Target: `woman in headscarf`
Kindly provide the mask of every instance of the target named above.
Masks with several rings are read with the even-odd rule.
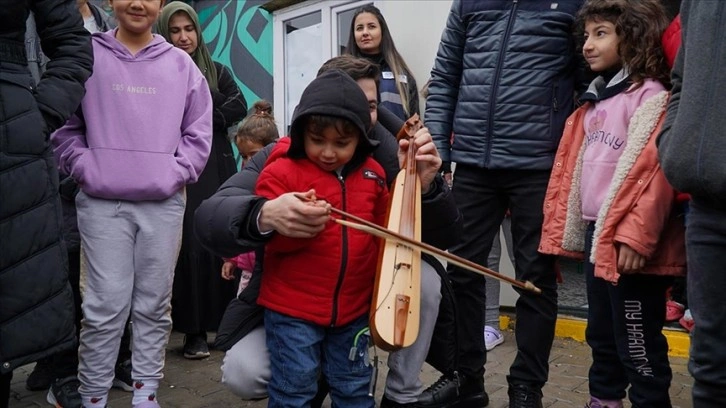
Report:
[[[220,185],[236,172],[236,165],[230,141],[227,135],[227,129],[246,116],[247,104],[229,69],[220,63],[213,61],[203,39],[198,16],[194,9],[183,2],[171,2],[163,7],[158,23],[158,32],[171,43],[189,54],[207,79],[213,102],[213,142],[209,160],[197,183],[187,186],[187,204],[184,220],[182,244],[175,272],[172,301],[172,316],[175,330],[185,333],[184,356],[190,359],[200,359],[208,357],[207,332],[216,330],[226,306],[235,294],[236,285],[232,282],[223,280],[218,272],[222,266],[222,259],[203,249],[193,234],[193,214],[202,201],[214,194]]]

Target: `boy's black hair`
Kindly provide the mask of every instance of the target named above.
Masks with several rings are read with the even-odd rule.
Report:
[[[371,126],[370,110],[367,98],[359,86],[352,78],[342,71],[334,69],[323,73],[312,81],[303,92],[293,117],[290,131],[291,143],[286,156],[293,158],[305,158],[304,143],[303,137],[310,117],[317,116],[326,116],[341,119],[352,124],[359,134],[359,141],[353,158],[347,167],[354,166],[361,163],[372,151],[376,143],[367,137]],[[343,129],[347,126],[343,125],[337,128]]]

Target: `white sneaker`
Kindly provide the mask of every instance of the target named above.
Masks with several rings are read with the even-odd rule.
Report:
[[[485,342],[486,351],[490,351],[497,346],[504,342],[504,338],[500,331],[495,328],[491,326],[485,326],[484,332]]]

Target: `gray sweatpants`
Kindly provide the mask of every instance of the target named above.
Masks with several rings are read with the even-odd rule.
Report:
[[[82,251],[81,260],[81,281],[83,321],[81,325],[79,355],[80,395],[91,397],[106,397],[112,385],[116,358],[125,324],[129,315],[133,323],[132,340],[132,378],[136,381],[161,380],[165,357],[165,351],[171,328],[170,302],[174,270],[180,246],[186,193],[183,190],[166,200],[138,202],[98,199],[79,192],[76,202]]]
[[[419,332],[416,341],[409,347],[389,354],[388,361],[389,371],[387,376],[385,392],[389,399],[401,403],[415,402],[423,387],[419,376],[431,343],[431,339],[437,318],[441,299],[441,281],[434,268],[426,262],[422,262],[421,275],[421,310]],[[267,384],[271,375],[270,368],[269,353],[267,349],[264,327],[261,326],[253,330],[226,352],[222,367],[222,382],[235,394],[245,399],[258,399],[267,397]]]
[[[500,236],[503,232],[505,241],[507,252],[513,266],[515,262],[512,234],[511,231],[511,217],[505,217],[502,222],[500,231],[495,237],[487,261],[488,268],[498,272],[500,271],[501,249],[501,243]],[[485,319],[485,325],[493,327],[499,330],[499,322],[500,296],[501,282],[495,278],[486,277],[486,296]]]

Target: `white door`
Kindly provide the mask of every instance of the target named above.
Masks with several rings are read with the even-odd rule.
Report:
[[[371,4],[371,1],[312,1],[302,3],[296,6],[276,11],[273,15],[273,46],[274,110],[280,132],[285,136],[288,132],[294,110],[305,87],[312,81],[321,65],[332,57],[342,54],[347,44],[352,17],[356,9],[365,4]]]

